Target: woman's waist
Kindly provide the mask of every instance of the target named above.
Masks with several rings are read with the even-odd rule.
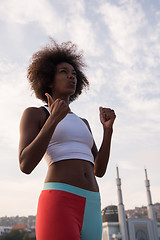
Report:
[[[94,168],[93,164],[87,161],[79,159],[70,159],[68,160],[64,160],[54,163],[48,168],[48,172],[46,177],[45,182],[57,182],[69,184],[88,190],[93,191],[99,191],[98,185],[94,174]]]

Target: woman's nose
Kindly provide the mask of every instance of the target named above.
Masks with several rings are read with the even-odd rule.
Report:
[[[71,79],[75,79],[75,75],[71,73],[71,74],[68,75],[68,78]]]

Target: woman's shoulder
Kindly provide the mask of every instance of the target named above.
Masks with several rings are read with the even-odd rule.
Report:
[[[29,107],[24,110],[22,117],[23,118],[29,121],[31,121],[40,122],[40,126],[41,124],[42,126],[48,117],[48,115],[44,107],[42,106],[38,107]]]
[[[25,113],[32,114],[41,114],[45,112],[46,110],[45,106],[36,107],[30,106],[32,107],[27,107],[24,111]]]
[[[35,117],[40,117],[38,116],[42,115],[43,111],[44,111],[42,107],[29,107],[24,110],[23,115]]]

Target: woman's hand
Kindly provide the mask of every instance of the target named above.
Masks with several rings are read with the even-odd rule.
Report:
[[[50,112],[51,118],[52,116],[57,123],[58,123],[70,112],[70,108],[69,107],[64,100],[58,99],[57,99],[54,101],[52,97],[48,93],[44,94],[46,95],[48,101],[48,105]]]
[[[95,162],[94,169],[95,176],[99,177],[103,177],[106,171],[109,159],[110,153],[111,139],[113,130],[112,129],[114,121],[116,117],[116,116],[113,109],[100,107],[99,109],[100,111],[100,120],[102,124],[104,129],[103,134],[103,138],[102,143],[98,152],[95,158]]]
[[[105,108],[101,107],[99,108],[100,114],[100,120],[104,128],[112,128],[114,121],[116,117],[114,110],[113,110],[109,108]]]

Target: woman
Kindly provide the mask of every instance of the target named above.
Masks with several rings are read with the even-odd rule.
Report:
[[[70,42],[63,43],[59,46],[54,40],[51,46],[47,46],[33,55],[31,63],[28,68],[28,78],[36,97],[48,104],[38,108],[32,107],[25,110],[21,119],[20,128],[19,161],[21,171],[27,174],[31,173],[45,155],[48,166],[48,170],[43,189],[40,196],[38,206],[36,221],[36,234],[37,240],[100,240],[102,232],[101,209],[99,189],[96,180],[95,176],[102,177],[105,173],[109,159],[110,147],[112,132],[112,127],[116,116],[113,110],[100,107],[100,120],[103,126],[104,134],[102,144],[98,152],[87,120],[80,118],[70,110],[69,104],[81,94],[83,88],[89,85],[88,81],[82,70],[85,66],[82,54],[78,52],[76,46]]]

